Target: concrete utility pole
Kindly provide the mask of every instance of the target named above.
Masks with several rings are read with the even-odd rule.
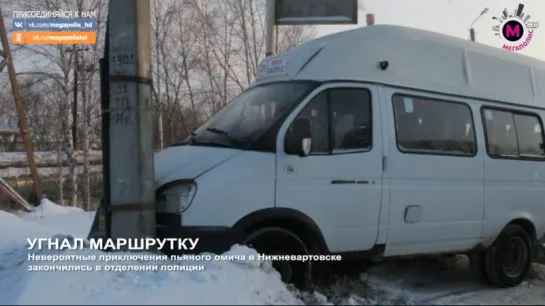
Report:
[[[155,237],[156,230],[155,213],[154,145],[151,97],[151,67],[150,0],[110,0],[109,5],[109,20],[110,106],[110,182],[111,238],[136,238]]]

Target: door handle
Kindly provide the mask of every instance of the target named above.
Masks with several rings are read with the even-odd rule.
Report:
[[[335,185],[344,184],[374,184],[374,181],[362,180],[358,181],[354,180],[333,180],[332,179],[331,184]]]
[[[336,185],[341,184],[356,184],[356,181],[354,180],[332,180],[331,183],[332,184]]]

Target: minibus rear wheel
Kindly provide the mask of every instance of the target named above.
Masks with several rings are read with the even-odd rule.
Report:
[[[526,231],[520,225],[510,224],[503,230],[489,249],[485,251],[483,258],[484,271],[488,280],[494,285],[500,287],[513,287],[522,283],[527,276],[533,262],[534,246],[530,237]]]
[[[244,240],[244,244],[255,249],[259,254],[272,255],[289,255],[309,255],[308,249],[304,242],[294,233],[286,229],[277,227],[266,227],[251,232]],[[311,281],[312,265],[310,260],[303,261],[292,260],[294,261],[278,260],[272,263],[274,268],[280,273],[282,281],[287,284],[292,284],[300,289],[304,289],[308,287]]]

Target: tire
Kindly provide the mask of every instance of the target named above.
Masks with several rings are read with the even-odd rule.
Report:
[[[249,234],[244,240],[244,244],[257,250],[257,253],[269,255],[310,255],[306,245],[297,235],[290,231],[282,228],[272,227],[267,227],[255,231]],[[291,284],[300,289],[305,289],[310,286],[312,270],[312,264],[310,260],[304,261],[290,261],[280,260],[273,263],[273,267],[280,273],[282,281],[287,284]]]
[[[503,288],[518,286],[525,280],[532,265],[534,254],[534,245],[528,233],[521,227],[517,225],[508,225],[500,234],[490,248],[486,250],[482,258],[482,263],[485,275],[487,279],[492,285]]]

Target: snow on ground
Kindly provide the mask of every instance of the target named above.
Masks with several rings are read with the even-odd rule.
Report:
[[[84,212],[59,206],[48,201],[44,201],[42,211],[20,217],[0,211],[0,304],[131,304],[135,305],[162,304],[240,304],[252,305],[281,304],[294,305],[301,304],[281,282],[279,274],[266,263],[255,262],[155,262],[156,265],[205,265],[205,271],[192,272],[186,271],[122,271],[117,272],[103,271],[84,272],[80,271],[28,271],[28,267],[40,263],[27,260],[27,256],[31,251],[27,249],[26,238],[64,237],[71,240],[70,236],[57,235],[67,233],[67,226],[62,224],[62,218],[69,220],[67,224],[76,225],[74,233],[85,233],[85,237],[92,221],[76,223],[72,220],[87,220]],[[34,254],[49,255],[101,255],[100,251],[86,250],[42,251],[31,250]],[[229,254],[247,254],[255,251],[239,246],[234,246]],[[80,265],[87,264],[95,266],[98,262],[71,262],[63,261],[62,265]],[[107,263],[122,265],[138,265],[138,262],[118,262]],[[40,262],[44,265],[54,265],[50,262]]]
[[[0,177],[6,178],[9,177],[30,176],[30,167],[8,167],[0,169]],[[59,167],[38,167],[38,174],[41,176],[51,176],[59,174]],[[90,173],[102,172],[102,165],[93,165],[88,168]],[[84,170],[84,166],[76,166],[75,169],[76,174],[82,174]],[[69,167],[63,167],[62,170],[63,175],[68,175],[70,170]]]
[[[535,265],[533,272],[527,281],[518,287],[507,289],[498,289],[487,285],[480,281],[469,271],[467,259],[461,255],[456,257],[426,258],[411,260],[396,260],[388,261],[369,269],[358,277],[341,278],[327,287],[317,289],[313,292],[297,293],[295,295],[309,305],[450,305],[454,304],[459,305],[510,305],[545,304],[545,281],[545,267],[541,265]]]
[[[25,214],[26,217],[33,218],[39,218],[55,216],[60,216],[68,214],[81,213],[85,211],[81,208],[70,206],[62,206],[52,202],[47,199],[43,199],[33,212]]]
[[[33,212],[26,213],[22,213],[21,216],[26,219],[34,221],[40,224],[56,227],[57,233],[70,234],[76,237],[86,237],[89,233],[91,223],[92,224],[95,212],[86,212],[80,208],[69,206],[62,206],[54,203],[45,198],[35,209]]]
[[[62,207],[45,199],[35,212],[17,216],[0,211],[0,304],[162,304],[252,304],[256,305],[275,304],[295,305],[304,303],[315,305],[424,304],[520,304],[545,304],[545,267],[537,265],[529,280],[519,287],[508,289],[496,289],[485,285],[469,272],[466,260],[462,257],[419,259],[415,260],[389,261],[374,267],[359,276],[341,278],[335,283],[307,292],[300,292],[281,284],[278,273],[270,268],[270,263],[249,262],[154,262],[158,265],[205,265],[205,272],[146,271],[40,272],[28,271],[28,266],[38,264],[27,260],[27,238],[64,237],[68,239],[86,237],[93,219],[93,214],[71,207]],[[63,255],[101,255],[99,251],[85,250],[66,250],[62,251],[40,251],[40,254]],[[256,254],[253,250],[240,246],[234,246],[229,253],[234,254]],[[118,262],[109,264],[135,265],[139,262]],[[81,265],[85,262],[61,262],[65,265]],[[88,263],[95,266],[97,262]]]
[[[541,265],[535,265],[535,270],[525,283],[515,288],[507,289],[499,289],[488,286],[478,279],[469,269],[469,265],[465,256],[454,256],[452,257],[422,258],[421,259],[392,261],[371,269],[363,278],[369,282],[376,292],[380,292],[385,295],[408,304],[504,304],[543,304],[545,300],[545,291],[543,291],[545,271]]]
[[[27,162],[26,152],[1,152],[0,157],[0,165],[2,165],[19,162]],[[34,153],[35,159],[37,163],[56,163],[58,159],[58,153],[55,151],[38,151]],[[89,151],[89,157],[90,161],[101,160],[102,156],[102,151],[97,150]],[[75,156],[78,161],[83,161],[83,151],[76,151]],[[64,156],[64,152],[60,154]]]
[[[0,152],[0,178],[26,176],[30,175],[30,169],[27,165],[27,157],[25,152]],[[57,165],[59,158],[57,151],[43,151],[34,153],[35,159],[38,166],[38,171],[41,176],[45,176],[58,175],[59,167],[41,167],[42,164]],[[101,161],[102,157],[102,151],[97,150],[89,151],[89,161],[96,163]],[[76,159],[79,163],[83,163],[84,155],[82,151],[76,151],[75,155]],[[90,172],[102,172],[102,166],[94,164],[90,166]],[[83,165],[76,166],[76,173],[81,174],[83,171]],[[63,174],[67,174],[69,171],[69,167],[63,167],[62,170]],[[61,158],[65,158],[63,153]]]

